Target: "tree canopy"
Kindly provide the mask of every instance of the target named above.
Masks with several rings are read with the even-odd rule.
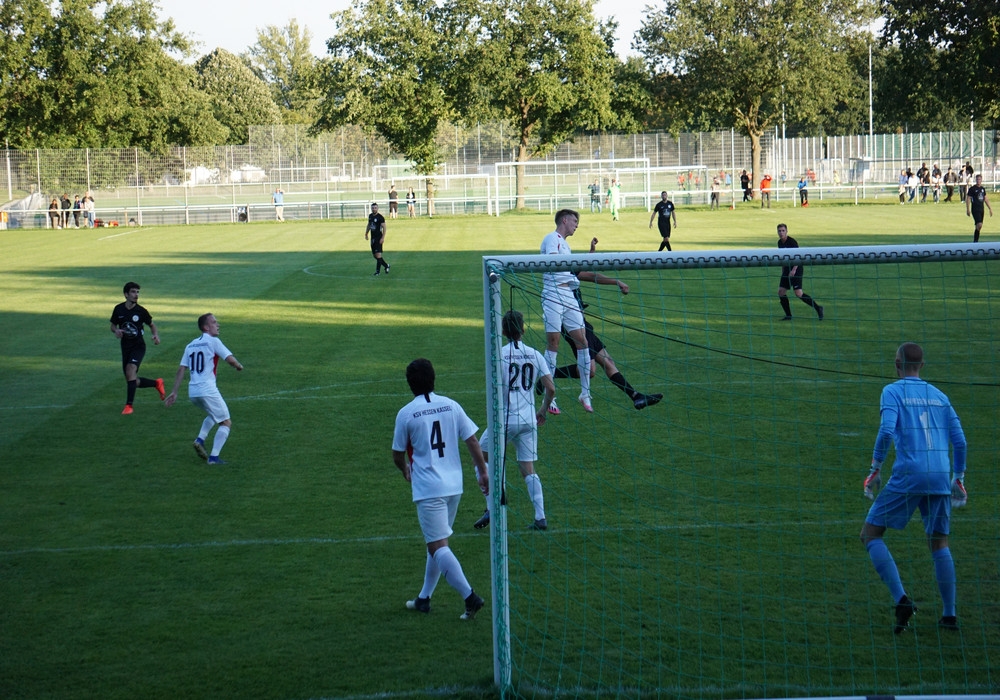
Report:
[[[171,22],[158,21],[155,4],[147,0],[112,0],[106,3],[89,0],[64,0],[54,4],[39,0],[3,1],[0,5],[0,99],[5,107],[0,113],[0,131],[13,147],[117,147],[140,146],[156,152],[174,144],[200,144],[216,142],[224,132],[207,111],[208,102],[196,87],[194,72],[172,56],[190,50],[186,39],[175,31]]]
[[[316,107],[321,95],[318,89],[319,62],[310,49],[312,35],[308,27],[302,28],[293,18],[283,29],[271,24],[258,30],[256,43],[249,48],[246,59],[254,73],[270,87],[273,100],[282,110],[285,123],[312,123],[316,117]]]
[[[245,144],[249,139],[249,126],[281,123],[281,112],[272,99],[267,85],[255,75],[251,69],[235,55],[222,49],[217,49],[196,62],[195,67],[200,77],[199,85],[211,101],[211,112],[217,121],[228,129],[227,143]]]
[[[865,103],[858,79],[855,57],[864,44],[863,35],[874,8],[864,0],[830,0],[817,6],[793,0],[773,0],[752,4],[741,0],[668,0],[642,24],[636,44],[652,74],[676,77],[674,99],[718,126],[736,126],[751,139],[754,182],[760,179],[760,137],[783,116],[800,124],[822,123],[838,105]]]

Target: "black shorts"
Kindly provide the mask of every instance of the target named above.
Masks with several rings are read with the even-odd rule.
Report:
[[[605,349],[605,345],[596,334],[592,325],[587,321],[585,321],[585,336],[588,344],[588,348],[591,358],[596,358],[597,354]],[[562,335],[575,354],[577,348],[568,332],[563,327]]]
[[[380,254],[383,252],[381,242],[373,240],[371,243],[371,251],[373,255]]]
[[[667,226],[658,225],[659,232],[662,238],[670,238],[671,228],[669,224],[665,225]]]
[[[982,224],[984,221],[985,209],[981,208],[971,207],[971,214],[975,224]]]
[[[122,354],[122,361],[123,371],[128,364],[134,364],[138,370],[144,357],[146,349],[145,343],[135,344],[123,344],[121,348]]]
[[[801,290],[802,288],[803,272],[800,272],[794,276],[783,274],[779,282],[779,287],[786,289]]]
[[[390,200],[389,204],[390,212],[391,213],[396,213],[398,210],[398,201],[394,200]]]

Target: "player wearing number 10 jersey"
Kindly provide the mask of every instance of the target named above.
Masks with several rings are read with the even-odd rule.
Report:
[[[183,379],[185,370],[190,370],[189,397],[191,402],[203,409],[208,415],[203,422],[198,436],[194,442],[194,448],[199,457],[207,460],[209,464],[224,464],[219,455],[230,433],[231,423],[229,409],[217,387],[216,372],[219,359],[223,360],[239,371],[243,371],[243,366],[219,339],[219,322],[211,313],[200,316],[197,323],[203,334],[187,345],[178,368],[171,393],[166,397],[165,402],[168,407],[176,401],[178,389]],[[204,442],[212,428],[218,425],[210,454],[205,451]]]
[[[406,379],[415,398],[401,409],[396,416],[392,448],[393,461],[410,485],[427,551],[424,582],[420,594],[405,604],[408,609],[430,613],[430,599],[441,576],[465,599],[465,611],[460,618],[466,620],[472,619],[484,605],[483,599],[475,593],[465,576],[460,562],[447,545],[463,490],[462,465],[459,444],[464,442],[474,462],[480,487],[485,494],[489,489],[489,480],[483,455],[476,434],[478,428],[457,402],[434,393],[435,373],[431,361],[421,358],[411,362],[406,371]]]
[[[502,319],[502,333],[510,342],[501,349],[501,395],[503,399],[502,422],[505,428],[505,442],[513,442],[516,446],[516,456],[521,474],[525,481],[529,496],[534,508],[533,530],[547,530],[542,485],[534,467],[537,457],[537,427],[545,422],[547,412],[555,396],[555,388],[551,372],[545,359],[538,351],[520,342],[524,332],[523,316],[519,311],[509,310]],[[542,407],[536,411],[534,403],[535,382],[545,389]],[[486,527],[490,521],[489,498],[483,516],[473,525],[477,530]],[[487,428],[480,441],[488,450],[491,443],[490,432]]]

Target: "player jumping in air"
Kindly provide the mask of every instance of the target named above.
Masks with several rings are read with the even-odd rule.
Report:
[[[591,375],[595,373],[595,363],[602,367],[610,381],[631,399],[636,410],[640,410],[658,403],[663,399],[663,393],[646,394],[636,391],[619,370],[614,360],[607,351],[605,346],[594,330],[592,324],[585,320],[585,330],[591,361]],[[628,294],[630,290],[627,284],[617,279],[608,277],[599,273],[581,272],[577,274],[578,279],[606,285],[616,284],[623,294]],[[576,364],[555,368],[554,378],[579,378],[579,368]],[[577,350],[572,337],[564,328],[562,334],[572,349]],[[582,313],[586,306],[582,299],[578,288],[574,293]],[[590,247],[590,253],[596,252],[597,238],[593,238]],[[542,393],[542,387],[536,383],[536,393]]]

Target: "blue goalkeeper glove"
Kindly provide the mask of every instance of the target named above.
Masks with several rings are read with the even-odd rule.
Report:
[[[880,465],[873,462],[869,474],[864,481],[863,490],[864,496],[873,501],[881,486]]]
[[[966,489],[964,485],[964,473],[963,475],[955,477],[952,482],[951,493],[951,501],[953,509],[965,506],[967,503],[968,497]]]

